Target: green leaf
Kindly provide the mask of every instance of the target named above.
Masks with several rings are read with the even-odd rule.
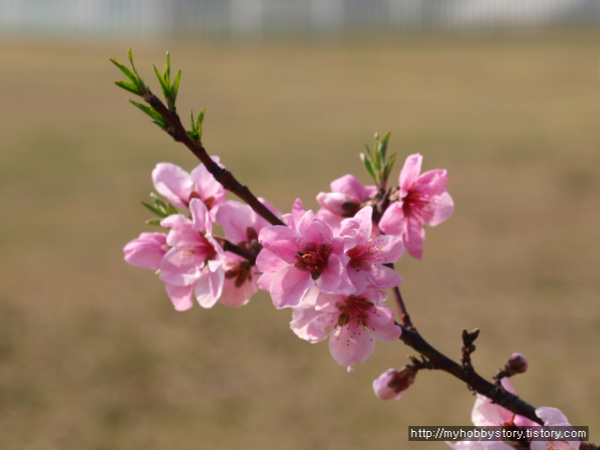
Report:
[[[170,85],[170,55],[168,51],[166,52],[166,56],[165,65],[163,71],[163,78],[168,85]]]
[[[365,147],[367,151],[367,155],[372,159],[373,156],[369,147],[366,143],[365,146]]]
[[[128,48],[128,60],[129,60],[134,73],[137,77],[138,80],[141,80],[138,73],[136,69],[133,61],[132,52],[131,48]]]
[[[386,180],[388,179],[391,172],[391,170],[394,164],[396,159],[397,153],[393,153],[387,162],[385,166],[383,175],[383,179]]]
[[[124,81],[115,81],[115,84],[124,89],[136,95],[141,95],[139,89],[139,87],[135,84]]]
[[[362,154],[361,152],[360,157],[364,165],[366,170],[377,183],[377,180],[375,172],[370,157],[363,153]]]
[[[169,203],[167,205],[166,213],[169,215],[178,214],[179,212],[179,210],[173,205]]]
[[[122,73],[133,83],[137,85],[138,85],[138,77],[129,69],[121,63],[113,59],[110,59],[111,62],[120,69]]]
[[[203,108],[196,120],[194,120],[193,110],[191,113],[191,131],[188,131],[188,135],[194,140],[199,141],[202,135],[202,124],[204,117],[205,111]]]
[[[203,136],[202,135],[202,126],[205,114],[205,109],[202,109],[197,119],[196,124],[196,128],[198,131],[199,137]]]
[[[153,199],[155,207],[162,208],[162,209],[166,208],[167,204],[166,202],[162,200],[159,196],[154,193],[150,193],[150,197]]]
[[[170,97],[170,87],[167,83],[163,77],[164,76],[160,73],[155,65],[153,65],[154,70],[156,75],[158,79],[165,99],[168,100]]]
[[[162,219],[150,219],[146,221],[146,224],[154,226],[161,226]]]
[[[152,118],[153,120],[152,122],[161,128],[166,129],[168,125],[165,119],[153,108],[147,105],[131,100],[129,100],[132,104]]]
[[[177,97],[180,81],[181,75],[181,71],[180,69],[177,73],[171,89],[171,94],[173,103],[175,103]]]
[[[166,214],[158,208],[144,201],[141,201],[141,204],[153,213],[163,218],[167,217],[169,215],[167,214]]]
[[[128,58],[130,62],[132,69],[131,70],[121,63],[113,59],[109,60],[118,67],[121,71],[132,83],[120,82],[116,84],[121,87],[137,95],[141,96],[149,90],[139,75],[134,65],[131,50],[129,47],[128,52]],[[132,85],[138,87],[134,90],[132,89]]]
[[[165,217],[170,215],[179,213],[179,210],[173,205],[167,201],[165,201],[157,195],[155,193],[151,193],[150,195],[154,202],[154,206],[151,206],[155,212],[158,211],[160,216]]]
[[[384,137],[379,141],[378,146],[378,152],[381,156],[381,161],[384,162],[386,158],[386,153],[389,140],[391,132],[389,132],[384,135]]]
[[[199,138],[198,132],[194,118],[193,111],[191,111],[191,130],[187,132],[188,136],[194,140],[197,141]]]

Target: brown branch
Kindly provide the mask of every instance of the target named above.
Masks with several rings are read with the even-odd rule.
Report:
[[[213,237],[225,251],[229,251],[245,259],[252,265],[254,265],[256,260],[257,254],[251,251],[245,249],[233,243],[226,239],[219,237]]]
[[[474,371],[472,364],[471,359],[471,354],[475,351],[476,347],[473,343],[477,338],[479,334],[479,329],[469,332],[465,329],[463,329],[462,334],[463,345],[461,350],[462,352],[462,357],[461,361],[464,371]]]
[[[171,135],[175,141],[183,143],[206,167],[207,169],[224,188],[233,193],[243,200],[258,214],[273,225],[286,225],[282,221],[255,197],[247,186],[243,185],[235,178],[231,172],[221,167],[211,159],[201,142],[192,140],[185,130],[177,113],[168,109],[157,96],[148,90],[147,92],[142,95],[143,99],[163,117],[168,124],[167,133]]]
[[[413,329],[414,327],[412,323],[409,315],[398,286],[393,288],[393,292],[396,303],[400,313],[400,323],[404,329]],[[389,267],[394,268],[393,264],[387,264]]]
[[[498,387],[486,380],[471,368],[470,370],[465,370],[465,367],[455,362],[430,345],[419,333],[414,327],[410,328],[402,327],[403,329],[400,339],[404,343],[418,352],[432,362],[435,368],[446,372],[465,382],[470,389],[489,398],[495,403],[503,407],[512,412],[525,417],[543,426],[542,420],[535,413],[535,408],[522,400],[517,396],[503,389]]]

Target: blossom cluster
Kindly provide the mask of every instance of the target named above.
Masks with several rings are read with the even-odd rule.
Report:
[[[275,308],[292,308],[291,330],[299,337],[313,343],[328,339],[331,355],[340,365],[350,368],[365,361],[373,351],[375,340],[386,342],[398,339],[403,329],[395,323],[393,310],[384,304],[388,289],[397,287],[402,279],[391,266],[406,250],[413,257],[422,258],[424,242],[424,225],[436,225],[447,219],[453,211],[453,202],[446,190],[447,174],[446,170],[434,170],[421,174],[422,155],[416,154],[408,157],[400,174],[398,187],[385,192],[376,186],[365,186],[351,174],[331,182],[331,192],[318,194],[317,200],[322,209],[315,212],[305,209],[300,199],[295,200],[291,213],[282,215],[264,200],[259,200],[286,224],[272,226],[247,205],[226,198],[225,191],[202,164],[190,173],[173,164],[160,162],[152,172],[155,190],[167,199],[169,208],[160,221],[161,232],[145,232],[124,247],[125,260],[133,265],[154,270],[165,285],[166,291],[176,310],[188,310],[196,301],[206,309],[218,303],[234,307],[244,306],[258,289],[269,291]],[[375,217],[376,202],[385,197],[387,208]],[[220,238],[212,233],[218,225],[226,236]]]

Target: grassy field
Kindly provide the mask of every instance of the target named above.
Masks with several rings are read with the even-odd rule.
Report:
[[[443,443],[407,442],[408,425],[468,425],[474,398],[462,384],[443,374],[425,372],[400,402],[381,402],[373,396],[370,382],[386,368],[402,366],[411,350],[400,343],[379,344],[372,358],[349,375],[330,358],[326,344],[311,345],[296,338],[289,329],[290,311],[275,311],[268,297],[260,294],[244,309],[174,311],[159,281],[152,273],[123,263],[122,245],[146,229],[147,212],[137,203],[152,191],[150,172],[158,161],[172,161],[191,171],[197,161],[126,102],[127,94],[111,84],[121,76],[107,58],[126,59],[126,47],[133,46],[137,67],[150,82],[152,62],[162,68],[164,52],[170,50],[174,67],[183,69],[179,109],[183,116],[206,107],[205,143],[245,184],[286,212],[298,196],[315,209],[315,195],[341,174],[354,173],[366,182],[358,156],[375,131],[392,133],[391,146],[402,161],[407,154],[422,152],[425,169],[447,168],[452,176],[448,187],[456,203],[455,215],[443,226],[428,230],[424,260],[402,259],[397,268],[405,279],[402,289],[415,324],[429,341],[458,360],[461,329],[481,328],[474,364],[488,378],[517,350],[528,357],[531,370],[513,381],[518,391],[531,404],[559,407],[575,425],[589,425],[593,440],[600,441],[600,238],[600,80],[598,72],[600,33],[558,31],[537,34],[438,36],[311,42],[67,42],[0,39],[1,70],[0,225],[0,444],[1,450],[214,450],[245,449],[301,450],[416,449],[445,448]]]

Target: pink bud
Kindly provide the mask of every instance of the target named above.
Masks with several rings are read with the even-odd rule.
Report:
[[[388,400],[394,398],[398,400],[402,397],[403,393],[413,384],[416,375],[416,371],[411,366],[406,366],[399,371],[393,369],[389,369],[381,375],[373,382],[373,386],[376,396],[382,400]]]
[[[528,368],[528,362],[526,358],[522,354],[518,353],[514,353],[509,359],[506,365],[505,370],[511,375],[525,373]]]

